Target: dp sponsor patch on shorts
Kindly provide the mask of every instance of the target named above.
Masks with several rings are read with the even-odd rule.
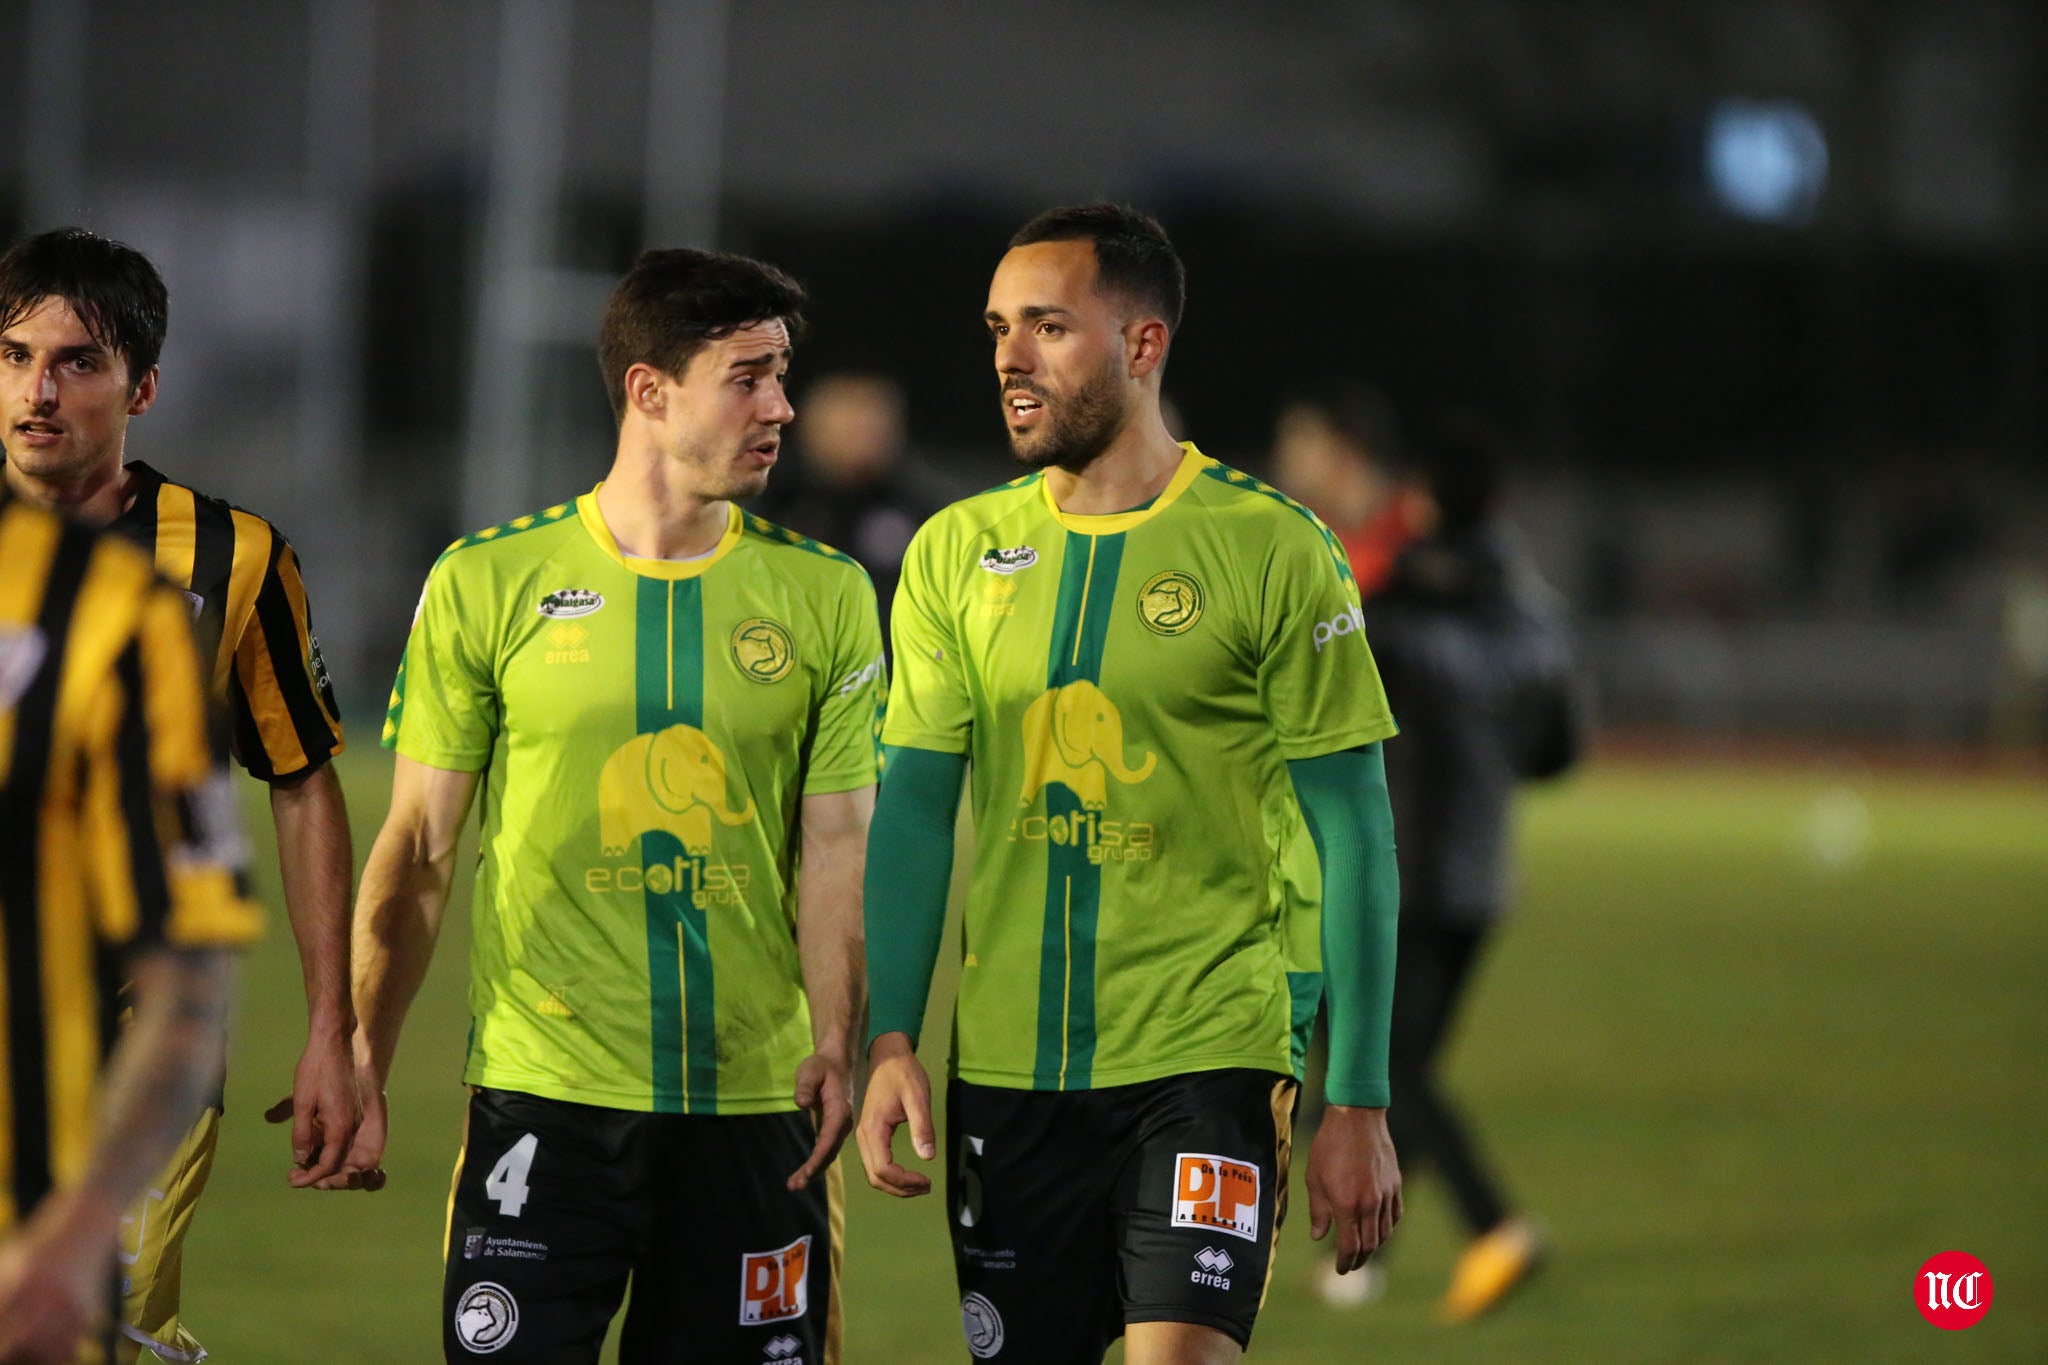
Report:
[[[964,1333],[971,1353],[977,1359],[986,1359],[994,1356],[1002,1347],[1005,1334],[1001,1315],[990,1300],[978,1292],[970,1292],[962,1299],[961,1306]]]
[[[803,1317],[808,1311],[807,1271],[812,1237],[807,1235],[778,1250],[742,1254],[740,1325],[753,1325]]]
[[[1206,1153],[1179,1153],[1177,1157],[1171,1224],[1221,1232],[1256,1242],[1259,1237],[1260,1169],[1252,1163]]]
[[[513,1295],[501,1285],[491,1282],[479,1282],[470,1286],[459,1299],[454,1322],[457,1337],[465,1348],[473,1354],[492,1354],[508,1345],[515,1335],[519,1324],[519,1308]]]

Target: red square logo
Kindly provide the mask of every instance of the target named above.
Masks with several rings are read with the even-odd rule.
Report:
[[[740,1313],[740,1325],[752,1325],[803,1317],[808,1309],[807,1269],[812,1238],[807,1235],[780,1249],[764,1252],[743,1254]]]
[[[1260,1169],[1255,1164],[1211,1154],[1183,1153],[1177,1155],[1172,1224],[1217,1231],[1257,1242],[1259,1232]]]

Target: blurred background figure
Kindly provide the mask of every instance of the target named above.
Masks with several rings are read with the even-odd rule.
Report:
[[[896,381],[883,375],[842,372],[817,379],[797,399],[798,420],[790,429],[797,455],[793,467],[778,468],[757,508],[761,515],[852,555],[871,575],[881,609],[885,647],[890,612],[903,554],[916,530],[950,495],[922,484],[907,464],[904,396]]]
[[[1344,532],[1366,603],[1368,636],[1402,732],[1385,746],[1401,867],[1402,907],[1390,1064],[1394,1101],[1388,1115],[1405,1172],[1441,1174],[1468,1238],[1438,1312],[1448,1321],[1465,1321],[1491,1308],[1534,1269],[1544,1250],[1537,1228],[1515,1209],[1439,1079],[1442,1048],[1490,933],[1511,900],[1511,800],[1518,782],[1562,773],[1578,756],[1581,726],[1569,639],[1558,601],[1518,549],[1498,513],[1502,473],[1497,440],[1477,420],[1459,415],[1439,423],[1405,446],[1397,445],[1387,406],[1354,396],[1329,408],[1300,404],[1284,413],[1276,437],[1276,476]],[[1324,1298],[1340,1306],[1366,1302],[1384,1285],[1381,1276],[1324,1277]]]

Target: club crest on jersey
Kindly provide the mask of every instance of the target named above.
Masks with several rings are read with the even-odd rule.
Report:
[[[992,548],[984,552],[979,561],[980,568],[995,574],[1008,575],[1030,568],[1038,562],[1038,552],[1029,545],[1012,548]]]
[[[729,642],[731,657],[741,673],[751,681],[772,685],[788,676],[796,665],[796,648],[789,631],[779,623],[766,618],[754,618],[741,622],[732,632]]]
[[[1165,571],[1146,581],[1137,594],[1136,605],[1140,619],[1147,628],[1157,634],[1168,637],[1183,634],[1194,626],[1203,613],[1204,593],[1199,581],[1189,574],[1179,571]]]
[[[42,665],[47,652],[46,638],[36,626],[0,631],[0,706],[12,707],[26,691]]]
[[[589,590],[569,588],[548,593],[537,605],[538,614],[552,618],[567,618],[584,616],[596,612],[604,606],[606,600],[600,593]]]

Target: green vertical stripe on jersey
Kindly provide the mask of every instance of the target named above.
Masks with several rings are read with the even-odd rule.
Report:
[[[655,1112],[716,1113],[717,1084],[714,987],[705,911],[693,902],[699,879],[698,862],[673,833],[649,830],[641,833],[650,994],[651,1068]],[[639,579],[636,606],[636,731],[647,736],[679,724],[702,729],[704,710],[702,580]]]
[[[1069,830],[1068,839],[1047,838],[1048,863],[1041,952],[1037,1042],[1033,1086],[1040,1090],[1089,1089],[1096,1042],[1094,983],[1101,872],[1089,859],[1083,824],[1097,815],[1086,811],[1079,796],[1061,783],[1044,788],[1049,830]],[[1099,682],[1124,542],[1123,534],[1096,536],[1068,532],[1048,660],[1047,688],[1059,688],[1078,681]]]

